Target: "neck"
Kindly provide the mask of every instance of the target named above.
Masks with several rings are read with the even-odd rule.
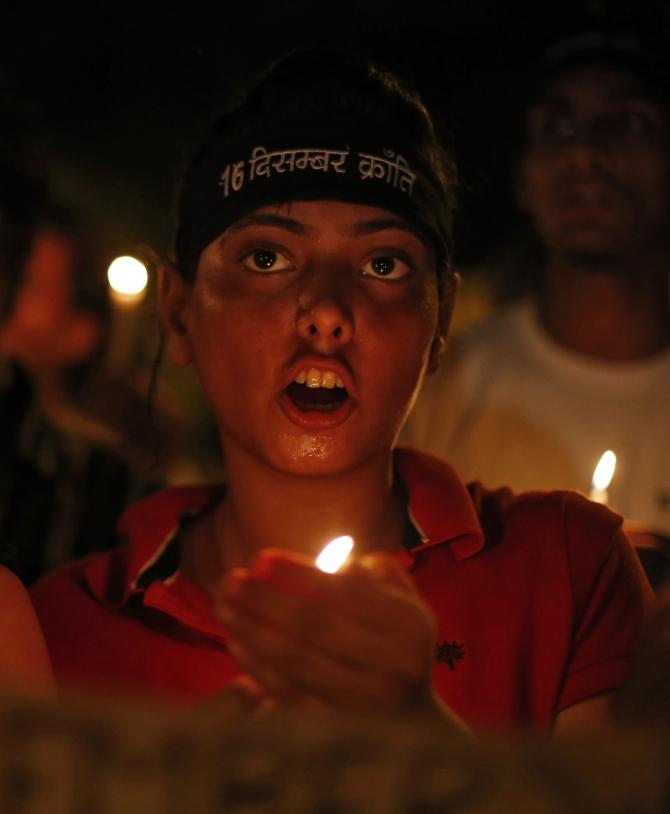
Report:
[[[394,487],[390,455],[381,456],[352,471],[332,476],[298,476],[277,472],[240,449],[226,450],[225,457],[229,477],[225,499],[217,508],[212,518],[213,533],[208,538],[218,546],[218,576],[233,567],[247,566],[262,548],[280,548],[315,557],[329,539],[347,533],[354,538],[358,554],[373,550],[397,550],[401,545],[405,519],[404,506]]]
[[[541,320],[545,329],[554,340],[565,347],[588,356],[614,361],[634,360],[648,357],[670,346],[670,305],[668,299],[668,258],[638,258],[636,262],[579,259],[562,257],[551,257],[546,268],[546,286],[540,305]]]

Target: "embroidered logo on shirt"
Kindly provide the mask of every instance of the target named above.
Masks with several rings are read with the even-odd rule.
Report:
[[[465,645],[452,641],[444,640],[443,642],[436,645],[435,659],[437,663],[446,663],[450,670],[453,671],[456,669],[456,662],[464,658],[465,652]]]

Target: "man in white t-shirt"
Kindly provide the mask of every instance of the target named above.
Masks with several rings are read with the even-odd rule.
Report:
[[[618,463],[606,496],[610,506],[632,523],[670,537],[670,301],[667,294],[670,256],[670,83],[640,44],[624,37],[588,35],[565,40],[546,53],[545,69],[525,112],[525,138],[518,164],[518,202],[528,213],[544,249],[543,284],[536,299],[518,302],[448,348],[444,367],[426,384],[402,440],[447,457],[466,479],[477,478],[490,485],[505,483],[516,489],[573,488],[589,493],[594,469],[603,451],[614,450]]]

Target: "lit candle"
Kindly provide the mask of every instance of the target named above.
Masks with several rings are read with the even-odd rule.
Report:
[[[336,538],[327,543],[317,557],[315,561],[316,566],[322,571],[328,573],[335,573],[345,564],[349,557],[353,548],[354,544],[353,538],[347,534]]]
[[[142,262],[131,256],[122,256],[116,258],[109,266],[107,274],[111,301],[113,307],[112,322],[107,353],[107,370],[114,375],[121,375],[127,367],[134,341],[138,314],[138,307],[144,298],[148,281],[148,273],[146,267]]]
[[[607,505],[608,501],[608,494],[607,490],[612,479],[616,465],[616,454],[611,450],[607,450],[602,455],[593,473],[590,495],[590,499],[602,504]]]
[[[122,256],[116,258],[109,266],[107,276],[113,299],[121,302],[132,303],[139,301],[143,297],[148,281],[148,273],[146,267],[142,262],[131,256]]]

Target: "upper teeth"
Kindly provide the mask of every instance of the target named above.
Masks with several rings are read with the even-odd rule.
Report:
[[[310,368],[299,372],[295,377],[294,382],[305,385],[310,388],[317,388],[321,387],[331,389],[335,387],[344,388],[344,384],[339,376],[331,371],[322,371],[315,368]]]

